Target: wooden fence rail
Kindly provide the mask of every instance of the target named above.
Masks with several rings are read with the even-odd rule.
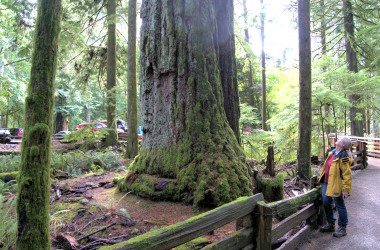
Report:
[[[243,226],[237,231],[225,239],[218,242],[207,245],[202,249],[224,249],[228,250],[241,249],[271,249],[272,244],[294,227],[298,225],[305,219],[310,225],[304,227],[309,230],[311,225],[315,225],[321,210],[321,190],[315,188],[310,191],[299,196],[277,202],[265,203],[262,193],[253,196],[240,198],[232,202],[179,223],[155,230],[120,243],[100,249],[153,249],[155,250],[168,249],[181,245],[229,223],[239,219],[244,219]],[[276,225],[272,226],[272,218],[275,216],[288,217]],[[290,249],[289,247],[301,238],[297,236],[285,243],[285,249]]]
[[[365,140],[363,140],[367,138],[362,137],[346,136],[351,139],[352,145],[351,150],[354,161],[351,167],[352,170],[365,169],[368,165],[368,156],[377,157],[374,153],[374,151],[370,151],[368,147],[373,144],[368,144],[370,143],[374,143]],[[334,145],[335,145],[336,140],[335,136],[331,137],[330,135],[329,139],[331,140],[333,146]],[[378,156],[380,159],[380,154]]]

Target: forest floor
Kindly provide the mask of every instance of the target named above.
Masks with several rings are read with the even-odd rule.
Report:
[[[57,180],[51,184],[51,200],[50,205],[52,249],[95,249],[101,246],[124,241],[152,230],[180,222],[194,216],[200,212],[205,212],[211,208],[201,208],[195,213],[191,205],[178,202],[153,201],[130,194],[120,193],[112,182],[113,178],[125,176],[126,172],[122,170],[117,172],[97,173],[83,175],[77,178]],[[197,249],[207,244],[221,240],[235,231],[235,222],[232,222],[180,249]],[[301,187],[294,185],[290,179],[284,183],[286,198],[298,195],[305,190]],[[64,144],[54,140],[52,144],[54,150],[70,151],[78,148],[71,144]],[[0,144],[0,151],[20,151],[20,144]],[[290,176],[294,170],[295,163],[290,163],[282,167],[282,171],[287,172]],[[316,164],[313,171],[317,171],[318,167]]]
[[[130,194],[120,193],[112,182],[113,178],[125,176],[126,172],[122,170],[114,172],[86,174],[76,178],[57,180],[51,184],[50,221],[52,249],[95,249],[108,243],[122,242],[152,230],[181,222],[211,208],[200,208],[196,213],[191,205],[177,202],[153,201]],[[232,222],[197,240],[193,244],[199,246],[220,240],[226,237],[235,230],[235,223]],[[14,144],[0,144],[0,151],[20,152],[20,143]],[[65,144],[53,141],[53,150],[75,150],[75,145]],[[100,231],[92,235],[88,235],[98,230]],[[184,247],[186,248],[197,249],[192,247]]]

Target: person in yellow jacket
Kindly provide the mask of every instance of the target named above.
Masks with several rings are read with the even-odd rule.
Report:
[[[319,180],[319,182],[323,184],[322,191],[322,198],[328,223],[319,230],[322,232],[334,232],[334,237],[341,237],[346,235],[346,227],[348,224],[348,218],[347,211],[344,200],[346,198],[352,193],[352,181],[351,164],[353,161],[350,150],[352,144],[350,139],[346,137],[343,137],[336,142],[336,149],[330,152],[323,166]],[[332,202],[333,198],[338,211],[339,216],[338,223],[339,227],[335,233],[335,219],[333,211]]]

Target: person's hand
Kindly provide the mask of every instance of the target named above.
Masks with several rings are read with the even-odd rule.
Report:
[[[347,191],[343,191],[342,194],[342,198],[345,199],[348,197],[348,192]]]

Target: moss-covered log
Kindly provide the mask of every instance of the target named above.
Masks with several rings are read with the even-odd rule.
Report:
[[[262,179],[258,176],[256,177],[257,185],[258,183],[257,192],[262,192],[266,201],[270,202],[282,200],[284,197],[284,177],[282,173],[280,173],[274,178],[262,178]]]
[[[62,4],[61,0],[38,0],[38,6],[37,19],[35,27],[34,40],[34,46],[31,64],[31,75],[25,102],[25,122],[23,138],[21,148],[21,160],[18,184],[17,212],[18,224],[18,230],[17,249],[50,249],[49,214],[49,206],[51,141],[55,85],[54,82],[57,63],[58,43],[62,13]]]
[[[141,35],[140,61],[142,124],[143,132],[142,149],[130,167],[136,174],[148,174],[168,178],[177,178],[176,196],[195,204],[204,203],[219,205],[233,200],[242,195],[251,195],[253,190],[248,167],[245,161],[243,151],[227,119],[224,102],[222,78],[226,70],[231,74],[237,74],[233,69],[227,69],[227,65],[234,66],[234,53],[227,53],[228,47],[221,39],[232,39],[233,32],[222,36],[218,30],[218,20],[225,18],[232,22],[233,3],[229,0],[219,7],[216,1],[176,1],[172,0],[154,1],[145,0],[142,5],[141,16],[143,20]],[[233,85],[233,76],[223,79]],[[225,57],[219,56],[222,50]],[[220,60],[226,63],[223,67]],[[233,98],[229,98],[233,102],[237,101]],[[225,45],[221,51],[221,44]]]
[[[15,180],[18,176],[19,172],[17,171],[13,172],[0,173],[0,180],[5,181],[3,182],[7,182],[11,180]]]

